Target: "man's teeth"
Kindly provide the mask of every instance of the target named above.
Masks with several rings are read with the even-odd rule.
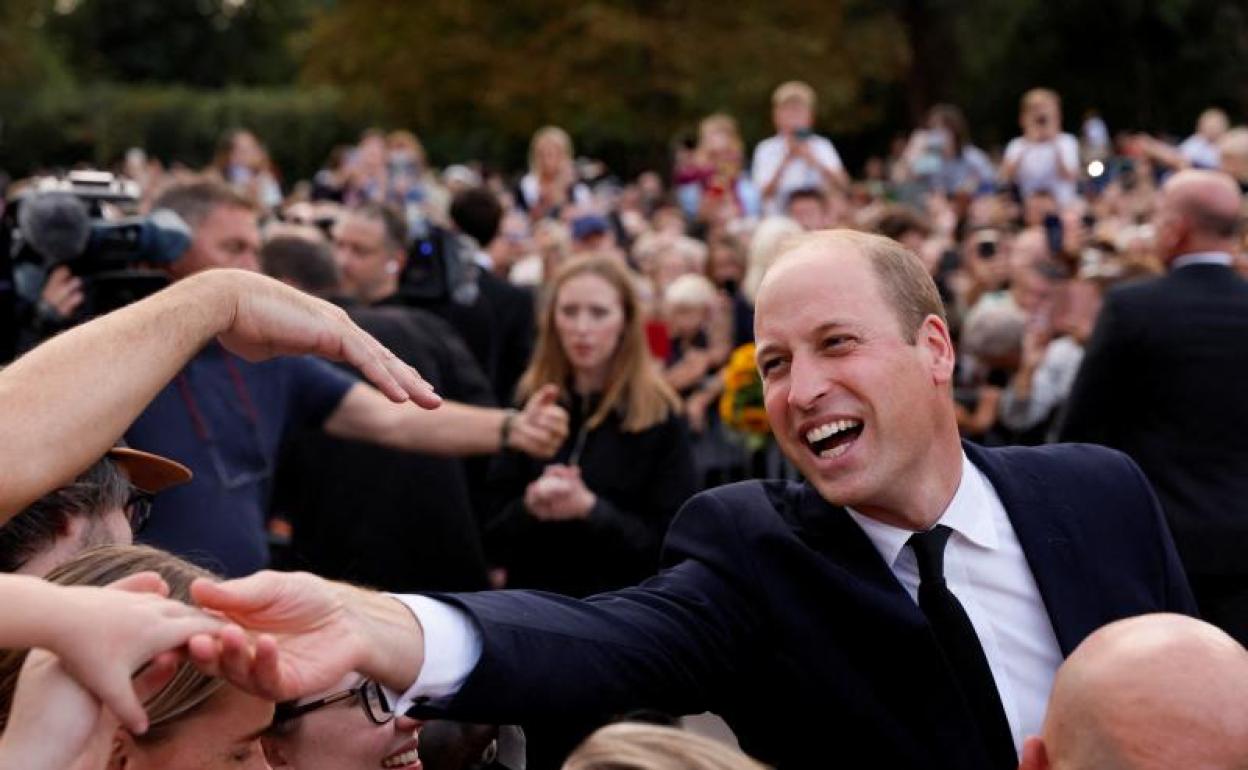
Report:
[[[837,457],[847,452],[850,446],[854,442],[850,442],[839,445],[821,451],[818,456],[822,459],[829,459]]]
[[[382,762],[382,766],[388,768],[395,768],[407,766],[415,762],[419,759],[418,749],[413,749],[406,752],[387,758]]]
[[[843,431],[860,426],[862,422],[855,420],[837,420],[810,430],[806,435],[806,440],[812,444],[825,439]]]

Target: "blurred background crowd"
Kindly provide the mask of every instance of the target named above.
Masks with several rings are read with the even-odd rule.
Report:
[[[1248,16],[1231,4],[1176,2],[1170,14],[1133,4],[985,3],[982,14],[962,14],[937,3],[781,3],[783,13],[755,35],[744,31],[763,4],[742,3],[739,18],[722,19],[710,3],[568,3],[561,25],[522,1],[490,15],[482,3],[430,4],[423,17],[389,2],[200,3],[194,14],[141,3],[16,1],[1,10],[0,82],[0,364],[9,362],[58,333],[209,268],[261,272],[336,305],[424,376],[447,401],[448,423],[414,428],[360,394],[359,372],[304,358],[255,365],[211,344],[167,386],[126,434],[126,444],[175,463],[117,448],[75,482],[32,505],[0,532],[0,569],[41,575],[84,546],[141,540],[229,578],[274,565],[398,592],[536,588],[581,597],[632,584],[654,573],[667,524],[693,493],[730,481],[798,476],[770,436],[753,349],[755,294],[786,239],[811,230],[846,228],[885,235],[918,254],[939,288],[958,353],[954,395],[961,436],[989,446],[1042,444],[1083,437],[1064,432],[1066,406],[1108,290],[1163,272],[1161,185],[1181,169],[1221,170],[1248,193],[1248,139],[1243,82]],[[847,46],[786,46],[789,34],[813,25]],[[1243,211],[1230,266],[1248,278]],[[1095,70],[1108,58],[1129,74],[1116,91]],[[191,26],[214,39],[194,62]],[[694,44],[688,18],[714,19]],[[264,90],[299,76],[299,93]],[[477,745],[467,727],[444,745]],[[1018,62],[1009,58],[1021,39],[1036,42]],[[1130,21],[1134,36],[1097,34]],[[1077,23],[1080,43],[1053,43]],[[119,510],[124,520],[72,521]],[[353,691],[372,721],[363,684]]]
[[[246,486],[278,562],[396,590],[534,586],[586,596],[648,575],[667,524],[681,503],[699,489],[742,478],[796,476],[769,438],[752,351],[754,294],[780,243],[801,231],[846,227],[893,237],[921,256],[941,291],[960,352],[955,394],[963,436],[990,445],[1052,442],[1105,290],[1118,283],[1163,272],[1153,239],[1159,185],[1179,168],[1221,168],[1248,188],[1248,132],[1216,107],[1198,113],[1187,136],[1167,137],[1113,130],[1093,111],[1072,120],[1055,91],[1038,87],[1020,95],[1017,135],[1002,146],[980,146],[959,107],[939,103],[885,155],[847,169],[832,139],[816,131],[821,106],[811,84],[791,80],[775,87],[771,100],[772,136],[747,147],[733,114],[709,114],[663,165],[628,177],[577,151],[574,138],[560,126],[542,126],[531,138],[526,167],[503,171],[465,157],[438,167],[411,130],[369,128],[352,144],[338,145],[310,179],[289,178],[271,159],[270,147],[283,141],[240,128],[225,133],[208,167],[163,162],[133,147],[103,177],[79,174],[75,193],[95,201],[98,218],[138,222],[161,234],[154,209],[172,210],[190,225],[184,254],[102,252],[95,233],[83,255],[62,262],[19,251],[5,339],[10,357],[60,329],[140,293],[163,259],[175,278],[205,267],[240,267],[263,272],[343,305],[454,400],[481,406],[519,407],[547,385],[571,419],[551,474],[549,458],[516,452],[492,459],[419,456],[326,436],[315,419],[307,431],[265,412],[284,409],[237,377],[201,387],[230,403],[198,405],[195,387],[183,386],[181,404],[152,407],[129,434],[132,444],[196,465],[168,434],[182,411],[246,413],[209,474],[228,495]],[[268,556],[239,559],[230,536],[182,533],[157,502],[151,530],[158,544],[211,557],[210,566],[238,574],[265,564]],[[51,182],[36,175],[11,182],[8,200],[36,199]],[[567,511],[541,503],[570,488],[588,491]],[[412,516],[439,522],[417,534],[402,525]]]

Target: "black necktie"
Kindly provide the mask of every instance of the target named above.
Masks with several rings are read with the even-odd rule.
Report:
[[[944,550],[952,530],[943,524],[930,530],[912,535],[908,542],[916,557],[920,578],[918,593],[920,607],[926,616],[945,657],[961,687],[963,695],[977,723],[986,749],[995,767],[1012,770],[1017,767],[1018,759],[1009,725],[990,669],[974,627],[961,604],[947,586],[944,576]]]

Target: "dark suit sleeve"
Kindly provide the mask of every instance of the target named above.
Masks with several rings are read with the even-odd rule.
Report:
[[[1130,417],[1128,403],[1129,389],[1132,381],[1129,371],[1130,334],[1119,298],[1112,292],[1103,305],[1070,394],[1059,434],[1059,441],[1093,443],[1114,446],[1117,427]]]
[[[1121,459],[1125,462],[1146,497],[1157,548],[1157,562],[1160,566],[1160,578],[1162,587],[1164,606],[1158,610],[1199,617],[1199,612],[1160,503],[1151,485],[1137,464],[1125,454],[1120,454]]]
[[[710,709],[741,677],[739,672],[760,642],[761,604],[747,542],[732,511],[710,494],[694,497],[680,512],[665,545],[667,569],[640,586],[580,600],[536,592],[512,591],[436,596],[467,611],[482,633],[483,655],[467,682],[443,712],[449,717],[471,721],[508,723],[536,720],[583,720],[589,715],[607,716],[639,708],[654,708],[678,715]]]

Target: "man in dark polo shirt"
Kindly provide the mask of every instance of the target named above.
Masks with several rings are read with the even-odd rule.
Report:
[[[246,575],[268,564],[265,516],[281,434],[294,425],[318,426],[334,437],[367,441],[402,450],[449,456],[495,453],[504,447],[546,457],[557,449],[566,434],[566,413],[549,399],[535,399],[519,412],[446,402],[436,411],[415,410],[391,403],[376,390],[318,360],[294,358],[252,364],[214,344],[209,344],[162,390],[126,434],[129,445],[183,462],[195,472],[195,480],[155,504],[151,522],[142,539],[230,576]],[[258,270],[259,233],[252,204],[228,187],[215,182],[194,182],[169,188],[153,205],[176,211],[194,231],[189,251],[167,268],[175,281],[204,270],[223,267]]]

